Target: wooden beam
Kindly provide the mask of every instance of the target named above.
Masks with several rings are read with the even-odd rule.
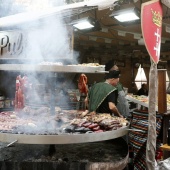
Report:
[[[167,106],[166,91],[166,69],[158,69],[158,113],[163,114],[167,112]]]

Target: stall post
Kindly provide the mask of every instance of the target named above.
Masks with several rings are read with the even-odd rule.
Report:
[[[167,113],[167,103],[166,86],[166,69],[159,69],[158,72],[158,114],[159,112],[162,116],[163,115],[163,144],[167,144],[167,132],[169,127],[170,115],[168,114]],[[170,154],[164,149],[163,150],[163,159],[164,159],[168,158]]]
[[[148,123],[148,134],[146,150],[146,163],[147,169],[151,170],[155,170],[155,162],[156,142],[156,108],[157,88],[157,63],[159,62],[160,52],[161,41],[162,25],[162,8],[161,4],[159,0],[153,0],[142,4],[141,15],[141,22],[142,32],[146,48],[150,56],[151,60],[151,65],[149,77],[149,107],[148,112],[149,110]]]

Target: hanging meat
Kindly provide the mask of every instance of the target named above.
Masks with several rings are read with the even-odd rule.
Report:
[[[78,88],[81,94],[82,93],[87,94],[88,93],[87,82],[87,76],[85,74],[81,74],[78,81]]]
[[[25,105],[25,101],[23,100],[25,100],[24,93],[25,89],[25,85],[27,81],[27,77],[25,76],[22,78],[20,75],[16,77],[16,85],[15,100],[15,110],[17,111],[21,109],[23,109],[24,105]]]

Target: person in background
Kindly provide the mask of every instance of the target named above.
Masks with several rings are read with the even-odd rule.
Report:
[[[104,82],[100,82],[93,85],[89,91],[85,101],[86,101],[86,105],[88,106],[88,110],[91,112],[102,113],[109,113],[116,116],[123,117],[118,110],[116,106],[118,93],[116,86],[117,85],[119,81],[120,71],[116,70],[112,70],[108,73],[106,74]]]
[[[142,87],[138,90],[137,95],[143,95],[148,96],[148,93],[147,86],[144,82],[141,86]]]
[[[68,91],[68,87],[66,81],[66,79],[64,78],[58,78],[57,81],[56,85],[55,92],[57,95],[55,96],[56,106],[58,106],[62,108],[70,108],[70,105],[71,99],[74,100],[71,98],[70,97]]]
[[[137,95],[138,90],[135,82],[132,82],[132,86],[129,90],[129,93],[132,93],[133,95]]]

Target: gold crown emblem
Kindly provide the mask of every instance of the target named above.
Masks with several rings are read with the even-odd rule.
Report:
[[[152,19],[153,23],[159,27],[161,27],[162,23],[162,17],[160,13],[152,10],[151,8],[152,14]]]

